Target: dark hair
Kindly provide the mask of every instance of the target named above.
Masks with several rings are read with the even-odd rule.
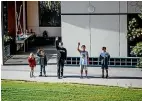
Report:
[[[87,47],[84,45],[80,46],[83,47]]]
[[[107,48],[106,47],[102,47],[103,50]]]
[[[63,42],[60,42],[61,45],[63,45]]]

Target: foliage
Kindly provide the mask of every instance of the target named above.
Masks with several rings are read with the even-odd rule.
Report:
[[[132,41],[136,38],[138,38],[142,36],[142,28],[136,28],[138,27],[138,23],[136,19],[137,18],[133,18],[130,22],[129,20],[128,31],[128,38],[131,42]]]
[[[134,46],[131,53],[137,56],[142,56],[142,42],[139,42],[135,45],[137,46]]]
[[[137,64],[137,66],[138,68],[142,68],[142,59],[141,57]]]
[[[124,88],[117,87],[99,86],[88,85],[74,84],[48,83],[27,82],[21,81],[7,81],[3,80],[2,83],[1,91],[2,101],[142,101],[142,89]]]
[[[129,22],[128,29],[128,34],[127,32],[128,38],[131,42],[132,41],[138,38],[142,38],[142,28],[139,27],[139,23],[136,18],[132,18]],[[131,53],[132,54],[136,56],[142,56],[142,41],[141,41],[137,43],[136,46],[133,47]],[[142,60],[141,58],[137,64],[137,67],[142,67]],[[137,15],[139,16],[138,17],[142,20],[142,13],[141,13]]]
[[[39,1],[39,14],[40,20],[39,18],[40,22],[39,21],[41,27],[42,26],[47,26],[56,27],[60,27],[61,25],[61,15],[60,17],[61,9],[61,4],[60,3],[62,2],[58,1]]]
[[[10,40],[13,40],[13,38],[7,34],[6,33],[3,37],[4,41],[4,44],[8,44],[12,41]]]

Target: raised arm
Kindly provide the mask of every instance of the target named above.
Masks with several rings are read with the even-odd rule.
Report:
[[[65,58],[67,61],[67,51],[65,47]]]
[[[78,52],[81,52],[80,48],[79,50],[80,42],[78,42],[78,47],[77,48]]]

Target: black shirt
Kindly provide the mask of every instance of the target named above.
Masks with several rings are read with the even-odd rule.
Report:
[[[57,46],[57,60],[66,60],[67,56],[67,52],[66,48]]]

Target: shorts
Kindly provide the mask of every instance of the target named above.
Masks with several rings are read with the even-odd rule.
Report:
[[[108,65],[102,65],[102,69],[108,69]]]
[[[87,71],[88,70],[87,65],[80,65],[80,69],[83,70],[83,69]]]

